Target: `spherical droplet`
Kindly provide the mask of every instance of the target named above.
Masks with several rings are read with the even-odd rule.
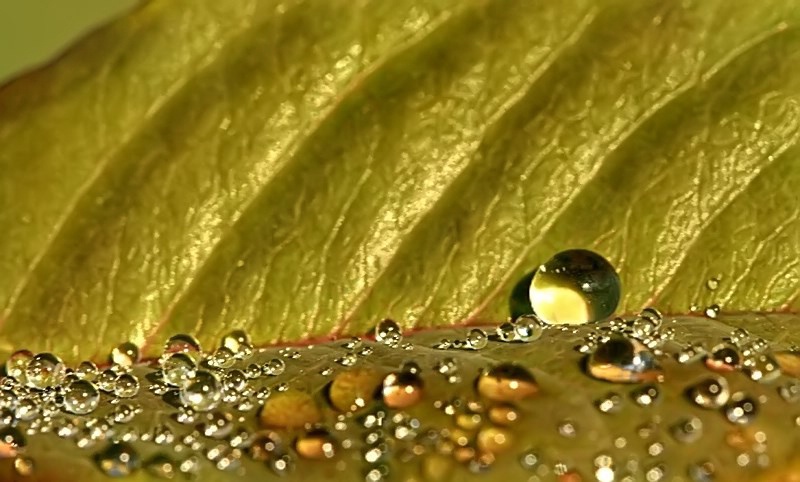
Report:
[[[125,477],[129,476],[138,470],[140,466],[140,459],[139,455],[131,445],[125,442],[116,442],[109,445],[104,449],[96,454],[94,458],[96,463],[102,472],[111,477]]]
[[[284,454],[285,450],[283,446],[282,439],[278,433],[271,431],[260,431],[255,434],[250,442],[249,453],[252,458],[257,461],[265,461],[276,458]]]
[[[34,388],[42,389],[59,384],[64,377],[66,368],[61,359],[50,353],[40,353],[31,358],[25,370],[25,375],[28,385]]]
[[[401,371],[397,373],[391,373],[384,378],[382,386],[382,396],[385,405],[391,408],[402,409],[407,408],[416,404],[422,399],[423,393],[423,382],[417,373],[410,371]]]
[[[654,385],[648,384],[631,391],[631,396],[637,405],[644,407],[653,405],[659,397],[659,389]]]
[[[210,372],[201,370],[197,372],[194,378],[191,382],[182,388],[180,392],[180,399],[182,404],[197,411],[209,411],[215,408],[219,404],[221,397],[220,384],[216,376]]]
[[[246,389],[248,385],[248,381],[247,377],[243,371],[237,369],[233,369],[228,372],[223,379],[223,383],[225,388],[237,393],[241,393]]]
[[[138,393],[140,386],[138,379],[134,375],[128,374],[120,374],[115,381],[114,393],[117,397],[124,398],[132,398]]]
[[[734,371],[740,366],[741,358],[741,354],[735,346],[728,344],[722,344],[715,347],[710,354],[706,357],[705,362],[706,366],[711,370],[722,373]]]
[[[384,319],[376,325],[374,333],[377,342],[391,347],[397,347],[403,338],[401,328],[396,322],[390,319]]]
[[[619,394],[612,392],[607,393],[607,394],[595,401],[595,405],[599,411],[610,414],[617,413],[621,410],[623,401],[622,402],[622,398]]]
[[[302,457],[306,459],[329,459],[334,457],[336,452],[336,441],[327,430],[320,428],[315,428],[308,431],[296,439],[295,444],[295,451]]]
[[[262,370],[263,374],[269,376],[277,376],[281,375],[285,371],[286,365],[284,361],[280,358],[272,358],[272,359],[263,364]]]
[[[34,356],[31,351],[23,349],[13,352],[5,364],[5,369],[7,375],[16,379],[21,380],[29,363]]]
[[[197,369],[195,360],[187,354],[182,352],[177,352],[170,355],[162,362],[161,367],[162,375],[165,382],[172,386],[183,387],[193,379]]]
[[[99,391],[93,383],[87,380],[76,380],[69,384],[64,394],[64,407],[67,411],[77,415],[84,415],[93,412],[99,404],[100,396]]]
[[[176,475],[178,471],[177,463],[165,454],[161,453],[157,453],[149,458],[143,465],[143,466],[148,473],[158,478],[167,479],[173,479]]]
[[[322,415],[313,397],[307,393],[297,390],[288,390],[272,396],[266,401],[259,414],[259,420],[262,426],[278,428],[300,428],[308,424],[312,425],[321,422]]]
[[[544,331],[543,322],[535,315],[526,315],[518,317],[513,323],[514,335],[514,341],[525,342],[531,342],[540,338]]]
[[[713,377],[701,381],[693,385],[688,391],[688,395],[692,402],[703,408],[712,409],[716,409],[724,405],[728,400],[730,396],[730,392],[727,380],[721,377]]]
[[[476,446],[482,451],[497,454],[504,452],[510,449],[512,444],[512,435],[508,430],[501,428],[488,426],[480,430],[476,437]]]
[[[76,376],[82,379],[91,381],[95,379],[99,372],[97,366],[92,362],[87,360],[80,363],[74,372]]]
[[[109,362],[125,367],[129,367],[139,361],[139,350],[138,346],[130,342],[126,342],[119,345],[113,349],[109,357]]]
[[[202,426],[202,433],[207,437],[218,439],[226,438],[232,432],[234,425],[232,415],[226,412],[212,412],[207,415],[206,420]]]
[[[164,354],[180,353],[197,354],[201,352],[201,346],[196,338],[187,334],[177,334],[170,337],[165,343],[163,350]]]
[[[738,392],[733,394],[728,402],[724,407],[724,411],[727,419],[732,423],[742,425],[746,425],[752,422],[758,414],[758,404],[756,400],[742,392]]]
[[[539,388],[533,375],[525,368],[520,365],[509,363],[504,363],[494,367],[479,376],[476,384],[478,392],[484,397],[493,401],[506,402],[510,402],[519,401],[534,395],[538,392]]]
[[[381,382],[382,378],[381,374],[375,370],[370,368],[355,368],[338,373],[328,388],[328,398],[332,405],[338,410],[344,412],[352,412],[357,411],[366,407],[368,402],[372,400]]]
[[[757,381],[761,383],[768,383],[777,379],[781,374],[780,368],[778,363],[772,355],[762,353],[745,359],[742,365],[744,371],[753,381]]]
[[[600,320],[612,315],[619,302],[621,289],[619,278],[613,266],[604,258],[598,254],[587,250],[575,249],[560,252],[538,268],[530,286],[530,299],[533,310],[544,322],[552,324],[580,324]]]
[[[235,358],[240,359],[248,358],[253,353],[253,348],[250,336],[244,330],[238,329],[230,332],[223,336],[221,343],[222,346],[230,350],[233,354]]]
[[[15,427],[6,427],[1,429],[0,430],[0,459],[14,457],[27,446],[26,440],[22,432]]]
[[[34,473],[35,465],[32,458],[20,455],[17,455],[14,459],[13,463],[14,471],[19,475],[23,477],[30,477]]]
[[[632,383],[661,381],[663,373],[653,354],[638,342],[619,335],[613,335],[598,345],[594,352],[589,356],[586,367],[590,375],[599,379],[617,383]]]
[[[696,417],[689,417],[691,418],[681,419],[672,425],[671,430],[672,435],[675,440],[682,443],[690,443],[696,441],[702,436],[703,430],[703,425],[701,420]]]
[[[470,348],[477,350],[480,350],[486,347],[488,343],[488,337],[485,331],[479,328],[474,328],[469,331],[466,341]]]

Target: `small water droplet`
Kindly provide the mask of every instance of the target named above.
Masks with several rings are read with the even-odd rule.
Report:
[[[557,431],[561,436],[569,438],[573,438],[577,436],[577,426],[573,421],[569,420],[561,420],[557,425]]]
[[[716,469],[714,465],[711,461],[701,461],[689,465],[687,469],[688,474],[693,482],[713,482],[716,478]]]
[[[701,381],[693,385],[688,391],[688,395],[691,401],[702,408],[715,409],[724,405],[728,400],[730,396],[729,386],[727,380],[721,377],[713,377]]]
[[[717,277],[711,277],[713,278],[709,278],[706,282],[706,286],[709,290],[714,291],[719,288],[720,279]]]
[[[697,440],[702,436],[703,430],[703,425],[701,420],[697,417],[690,417],[677,421],[671,428],[671,434],[676,441],[683,443],[691,443]]]
[[[730,335],[730,342],[737,346],[741,347],[750,340],[750,333],[744,328],[739,327],[733,330]]]
[[[653,354],[638,342],[619,335],[613,335],[599,345],[589,357],[586,366],[590,375],[599,379],[617,383],[632,383],[662,381],[663,373]]]
[[[544,331],[544,326],[542,321],[535,315],[525,315],[517,318],[513,323],[514,331],[514,340],[522,342],[531,342],[541,338]]]
[[[220,346],[214,353],[213,355],[206,360],[209,366],[216,368],[230,368],[235,364],[236,360],[234,352],[225,346]]]
[[[756,400],[742,392],[737,392],[732,395],[727,403],[724,407],[724,411],[727,419],[732,423],[742,425],[746,425],[752,422],[758,414],[758,403]]]
[[[410,371],[401,371],[397,373],[391,373],[384,378],[382,386],[382,395],[384,403],[391,408],[403,409],[414,405],[422,399],[423,393],[423,382],[417,373]]]
[[[178,470],[176,462],[166,455],[162,453],[157,453],[149,458],[143,465],[143,466],[148,473],[156,477],[164,479],[172,479],[177,475]]]
[[[129,476],[138,470],[140,465],[140,458],[134,447],[125,442],[116,442],[109,445],[104,449],[96,454],[94,458],[96,463],[102,472],[111,477],[125,477]]]
[[[216,376],[210,372],[201,370],[197,372],[194,378],[191,382],[182,388],[180,392],[180,399],[182,404],[197,411],[209,411],[215,408],[219,404],[221,397],[220,384]]]
[[[633,336],[639,339],[642,339],[654,336],[660,327],[661,321],[662,320],[648,316],[638,316],[633,322],[631,328]]]
[[[221,343],[221,347],[224,347],[231,351],[231,352],[236,359],[242,359],[249,358],[253,352],[253,346],[249,335],[244,330],[238,329],[230,332],[223,336]]]
[[[478,392],[484,397],[493,401],[506,402],[518,401],[534,395],[538,392],[538,386],[534,377],[528,370],[520,365],[509,363],[505,363],[493,367],[479,376],[476,384]]]
[[[336,453],[336,441],[327,430],[320,428],[315,428],[306,432],[297,438],[295,442],[295,451],[302,457],[306,459],[329,459],[334,457]]]
[[[544,322],[551,324],[580,324],[599,320],[610,316],[617,307],[620,297],[620,280],[613,266],[604,258],[598,254],[587,250],[575,249],[558,253],[537,269],[530,286],[530,299],[533,310]]]
[[[6,427],[0,430],[0,458],[10,458],[15,456],[26,447],[27,443],[23,433],[18,428],[12,427]]]
[[[138,393],[140,386],[138,379],[134,375],[128,374],[121,374],[116,378],[114,386],[114,393],[117,397],[124,398],[132,398]]]
[[[92,362],[87,360],[80,363],[76,369],[74,373],[78,378],[91,381],[95,379],[99,372],[98,367]]]
[[[110,369],[106,369],[101,372],[96,378],[95,383],[97,387],[101,390],[105,392],[113,392],[115,384],[117,377],[117,373]]]
[[[215,411],[208,414],[207,413],[206,420],[201,428],[203,435],[211,438],[220,439],[227,437],[232,431],[234,426],[231,413]]]
[[[197,368],[195,360],[185,352],[176,352],[165,358],[161,365],[161,370],[164,381],[171,386],[183,387],[193,379],[196,373]]]
[[[262,369],[262,373],[267,376],[277,376],[282,375],[285,370],[286,366],[285,362],[280,358],[273,358],[263,364]]]
[[[618,394],[613,392],[609,392],[602,397],[595,401],[595,405],[598,410],[604,413],[618,413],[622,408],[622,397]]]
[[[87,380],[76,380],[69,384],[64,394],[64,408],[71,413],[78,415],[84,415],[93,412],[99,404],[100,397],[99,392],[93,383]]]
[[[35,469],[35,465],[33,459],[22,455],[18,455],[14,458],[13,465],[14,471],[19,475],[23,477],[28,477],[33,474]]]
[[[527,470],[535,470],[540,463],[541,458],[538,453],[532,450],[528,450],[520,455],[520,463],[523,468]]]
[[[130,342],[125,342],[115,347],[110,353],[109,360],[112,364],[116,364],[125,367],[130,367],[139,361],[139,350],[138,346]]]
[[[28,363],[25,370],[25,377],[29,386],[38,389],[44,389],[48,387],[58,385],[64,379],[66,367],[60,358],[50,353],[39,353],[32,357]]]
[[[496,328],[496,334],[499,340],[505,342],[510,342],[515,341],[516,335],[515,326],[510,322],[505,322]]]
[[[694,362],[699,360],[706,356],[707,352],[703,346],[697,343],[693,343],[684,347],[676,356],[677,361],[682,364],[686,364]]]
[[[706,357],[705,362],[706,366],[711,370],[722,373],[734,371],[739,367],[741,359],[741,354],[735,346],[728,344],[722,344],[713,348],[711,353]]]
[[[197,355],[202,352],[200,344],[196,338],[187,334],[177,334],[170,337],[165,343],[163,350],[165,355],[176,353],[184,353],[192,355]]]
[[[512,442],[512,434],[505,429],[497,427],[488,426],[480,429],[476,437],[476,444],[479,450],[493,454],[497,454],[505,452],[511,448]]]
[[[248,379],[244,372],[237,369],[233,369],[228,372],[225,376],[223,380],[223,384],[226,389],[236,392],[237,394],[243,392],[248,385]]]
[[[5,369],[7,375],[20,381],[25,374],[28,365],[34,356],[32,352],[28,350],[19,350],[11,354],[11,355],[5,364]]]
[[[476,350],[480,350],[486,347],[488,343],[488,337],[485,331],[479,328],[474,328],[469,331],[466,341],[469,347]]]
[[[375,328],[374,334],[377,342],[392,347],[397,347],[403,339],[401,327],[394,321],[390,319],[383,319]]]
[[[770,354],[760,354],[745,359],[742,365],[744,371],[753,381],[757,381],[763,383],[768,383],[777,379],[781,374],[778,363]]]
[[[631,396],[636,404],[643,407],[654,405],[660,394],[658,388],[654,385],[649,384],[635,389],[631,392]]]
[[[704,311],[706,317],[713,319],[717,318],[721,310],[720,306],[717,304],[712,304],[707,307]]]

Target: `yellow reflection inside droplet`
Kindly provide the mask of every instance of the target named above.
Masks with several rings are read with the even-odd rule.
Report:
[[[591,321],[591,315],[590,308],[581,294],[570,288],[554,286],[542,288],[535,278],[530,288],[531,306],[536,314],[545,322],[549,324],[582,324]]]

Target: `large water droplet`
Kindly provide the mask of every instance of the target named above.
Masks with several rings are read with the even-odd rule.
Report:
[[[104,449],[96,454],[94,458],[96,463],[102,472],[111,477],[126,477],[132,474],[138,470],[140,465],[140,456],[130,444],[123,442],[116,442],[109,445]]]
[[[391,373],[384,378],[382,386],[382,395],[385,405],[391,408],[403,409],[414,405],[422,399],[423,393],[423,382],[417,373],[410,371],[401,371],[397,373]]]
[[[651,352],[638,342],[619,335],[613,335],[598,345],[594,352],[588,358],[586,367],[590,375],[599,379],[617,383],[632,383],[661,381],[663,377],[663,372]]]
[[[116,379],[114,385],[114,393],[117,397],[124,398],[132,398],[138,393],[140,386],[138,379],[133,374],[121,374]]]
[[[478,392],[484,397],[494,401],[505,402],[509,402],[518,401],[534,395],[538,392],[538,386],[533,375],[525,368],[519,365],[511,363],[505,363],[496,366],[490,369],[479,376],[476,384]]]
[[[724,410],[726,417],[730,422],[741,425],[746,425],[752,422],[758,414],[758,404],[756,400],[742,392],[737,392],[731,396],[727,404],[725,405]]]
[[[469,331],[466,341],[469,347],[476,350],[480,350],[486,347],[488,343],[488,337],[485,331],[479,328],[474,328]]]
[[[253,346],[249,335],[243,330],[238,329],[230,332],[223,336],[221,343],[222,346],[230,350],[236,359],[242,359],[250,357],[253,352]]]
[[[618,304],[620,297],[620,280],[613,266],[604,258],[598,254],[587,250],[575,249],[558,253],[540,267],[536,272],[531,283],[529,294],[533,310],[544,322],[552,324],[580,324],[599,320],[612,315]]]
[[[201,352],[201,346],[196,338],[187,334],[177,334],[170,337],[165,343],[163,350],[165,354],[179,353],[196,354]]]
[[[28,445],[24,436],[20,430],[14,427],[6,427],[0,430],[0,458],[9,458],[14,457]]]
[[[99,392],[93,383],[87,380],[76,380],[69,384],[64,394],[64,408],[71,413],[79,415],[84,415],[92,412],[97,408],[100,398]]]
[[[161,368],[164,381],[171,386],[183,387],[196,375],[196,363],[192,357],[185,353],[181,352],[177,352],[172,354],[162,362]]]
[[[707,367],[711,370],[723,373],[734,371],[739,367],[741,360],[741,354],[735,346],[728,344],[722,344],[715,347],[712,351],[706,358],[705,362]]]
[[[177,475],[178,470],[176,462],[166,455],[161,453],[159,453],[150,457],[143,465],[146,471],[153,476],[164,479],[172,479]]]
[[[402,340],[402,331],[399,325],[394,321],[390,319],[385,319],[377,324],[374,331],[376,342],[392,347],[398,346]]]
[[[743,363],[743,371],[753,380],[763,383],[767,383],[776,380],[781,374],[778,362],[771,355],[762,353],[745,359]]]
[[[689,398],[697,405],[704,408],[715,409],[724,405],[729,399],[730,393],[727,380],[721,377],[713,377],[701,381],[692,386],[688,391]]]
[[[138,346],[130,342],[126,342],[119,345],[113,349],[109,357],[109,362],[125,367],[129,367],[139,361],[139,350]]]
[[[215,408],[219,404],[221,397],[220,384],[216,376],[210,372],[201,370],[197,372],[194,378],[191,382],[181,389],[180,394],[180,399],[182,404],[197,411],[209,411]]]
[[[6,374],[18,380],[21,380],[29,363],[34,356],[32,352],[28,350],[18,350],[12,354],[6,362],[5,365]]]
[[[65,374],[66,367],[60,358],[50,353],[40,353],[31,358],[25,370],[25,375],[28,385],[34,388],[41,389],[57,385],[61,382]]]

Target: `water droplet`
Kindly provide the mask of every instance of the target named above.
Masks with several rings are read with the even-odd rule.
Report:
[[[577,436],[577,427],[573,421],[569,420],[563,420],[558,423],[557,428],[559,435],[569,438],[573,438]]]
[[[418,363],[412,360],[404,361],[400,367],[400,371],[404,372],[408,372],[414,374],[420,374],[422,370]]]
[[[377,324],[374,332],[376,341],[387,346],[394,347],[398,346],[403,337],[401,328],[396,322],[390,319],[385,319]]]
[[[785,384],[778,388],[778,392],[781,397],[787,402],[791,403],[795,403],[800,402],[800,382],[793,380]]]
[[[743,363],[743,370],[753,381],[757,381],[763,383],[767,383],[776,380],[781,374],[778,363],[771,355],[765,354],[761,354],[752,357],[746,358]]]
[[[469,347],[476,350],[480,350],[486,347],[488,343],[488,337],[485,331],[479,328],[474,328],[469,331],[466,341]]]
[[[632,383],[662,381],[663,373],[653,354],[638,342],[619,335],[613,335],[599,345],[589,357],[586,366],[590,375],[598,379],[619,383]]]
[[[64,394],[64,408],[71,413],[78,415],[84,415],[92,412],[97,408],[100,398],[99,392],[93,383],[87,380],[76,380],[69,384]]]
[[[28,385],[34,388],[40,389],[44,389],[48,387],[58,385],[64,377],[66,368],[61,359],[50,353],[39,353],[31,358],[25,370],[25,375]]]
[[[249,358],[253,352],[253,346],[249,335],[243,330],[238,329],[230,332],[223,336],[221,342],[221,346],[229,349],[236,359],[242,359]]]
[[[224,346],[220,346],[214,353],[211,357],[206,360],[209,366],[216,368],[230,368],[236,362],[235,355],[232,350]]]
[[[307,393],[297,390],[290,390],[273,395],[265,402],[259,414],[259,420],[263,427],[288,428],[300,428],[308,424],[312,425],[321,422],[322,415],[313,397]]]
[[[168,356],[161,364],[161,369],[164,381],[171,386],[183,387],[193,379],[196,373],[197,368],[194,359],[184,352],[176,352]]]
[[[540,338],[545,330],[542,322],[536,315],[525,315],[517,318],[513,323],[514,333],[514,340],[522,342],[531,342]]]
[[[637,405],[644,407],[649,406],[655,403],[659,396],[659,389],[654,385],[645,385],[636,389],[631,392],[631,396]]]
[[[728,401],[730,394],[727,380],[721,377],[715,377],[703,380],[697,383],[690,388],[688,392],[689,398],[697,405],[704,408],[713,409],[721,407]]]
[[[697,343],[693,343],[686,346],[677,354],[676,358],[679,363],[684,364],[691,363],[699,360],[705,356],[707,352],[703,346]]]
[[[328,398],[332,405],[338,410],[344,412],[354,412],[364,408],[370,400],[372,400],[381,382],[382,376],[376,370],[369,368],[357,368],[344,371],[338,374],[331,383],[328,389]]]
[[[143,465],[143,466],[148,473],[156,477],[164,479],[173,479],[176,475],[178,470],[176,462],[164,454],[158,453],[149,458]]]
[[[703,430],[703,425],[701,420],[696,417],[690,417],[679,421],[672,425],[671,430],[671,434],[676,441],[683,443],[691,443],[697,440],[702,436]]]
[[[78,378],[91,381],[95,379],[99,372],[97,366],[92,362],[87,360],[80,363],[76,369],[74,373]]]
[[[586,250],[577,249],[564,251],[556,254],[536,271],[530,286],[530,299],[533,310],[544,322],[552,324],[580,324],[599,320],[612,315],[618,304],[620,297],[620,280],[613,266],[599,254]]]
[[[234,425],[231,413],[215,411],[207,415],[206,420],[202,427],[202,432],[205,436],[217,439],[221,439],[226,437],[232,432]]]
[[[500,341],[509,342],[514,341],[516,337],[515,325],[509,322],[505,322],[496,328],[496,334]]]
[[[493,401],[506,402],[510,402],[519,401],[534,395],[538,392],[538,386],[533,375],[525,368],[519,365],[511,363],[504,363],[494,367],[479,376],[477,382],[477,390],[484,397]]]
[[[489,408],[488,413],[488,417],[491,422],[497,425],[504,426],[510,426],[516,423],[522,417],[518,411],[514,406],[506,404],[498,404]]]
[[[688,466],[687,472],[693,482],[713,482],[716,478],[716,469],[714,465],[711,461],[703,461],[701,462],[693,463]]]
[[[199,343],[195,337],[187,334],[177,334],[170,337],[165,344],[163,350],[164,354],[183,353],[194,355],[198,354],[202,351]]]
[[[223,380],[223,384],[227,390],[231,390],[237,393],[242,393],[248,385],[248,381],[247,377],[243,371],[237,369],[233,369],[228,372],[225,376]]]
[[[110,369],[106,369],[101,372],[96,378],[95,383],[97,387],[101,390],[105,392],[113,392],[115,385],[117,377],[117,373]]]
[[[114,393],[117,397],[124,398],[132,398],[138,393],[140,386],[138,379],[134,376],[130,374],[121,374],[116,378],[114,388]]]
[[[742,425],[746,425],[752,422],[758,414],[758,404],[756,400],[742,392],[738,392],[733,394],[727,404],[725,405],[724,410],[726,417],[731,423]]]
[[[618,413],[622,408],[622,398],[618,393],[610,392],[605,395],[599,399],[595,401],[595,405],[598,410],[604,413]]]
[[[94,458],[96,463],[102,472],[111,477],[126,477],[132,474],[138,470],[140,465],[140,459],[138,454],[132,446],[125,442],[116,442],[109,445],[104,449],[96,454]]]
[[[272,358],[272,359],[263,364],[262,370],[263,374],[269,376],[277,376],[282,374],[285,370],[286,366],[284,361],[280,358]]]
[[[706,282],[706,286],[709,290],[714,291],[719,288],[720,279],[717,277],[711,277],[713,278],[709,278]]]
[[[192,381],[181,389],[180,394],[180,399],[182,404],[197,411],[209,411],[215,408],[219,403],[221,398],[220,383],[215,375],[207,371],[199,370]]]
[[[750,340],[750,333],[744,328],[739,327],[733,330],[730,335],[730,342],[739,347],[743,346],[746,342]]]
[[[249,455],[255,460],[260,461],[264,461],[276,458],[284,454],[285,450],[283,446],[281,438],[278,433],[270,431],[261,431],[256,433],[253,437],[249,447]]]
[[[27,444],[24,436],[20,430],[14,427],[6,427],[0,430],[0,458],[9,458],[14,457],[25,448]]]
[[[594,458],[595,476],[598,482],[613,482],[615,479],[615,471],[613,459],[609,455],[601,454]]]
[[[653,336],[659,329],[661,321],[650,317],[640,316],[633,321],[631,329],[633,336],[639,339],[644,339]]]
[[[720,306],[717,304],[712,304],[706,308],[704,312],[706,317],[713,319],[717,318],[721,310]]]
[[[722,373],[734,371],[739,367],[741,359],[741,355],[735,346],[728,344],[722,344],[715,347],[710,354],[706,357],[705,362],[708,369]]]
[[[18,350],[11,355],[5,364],[5,369],[7,375],[16,379],[21,380],[25,373],[28,365],[34,355],[30,350]]]
[[[502,428],[489,426],[480,430],[476,437],[476,446],[482,451],[494,454],[498,454],[506,451],[511,447],[512,441],[512,436],[510,432]]]
[[[299,436],[295,442],[295,450],[300,456],[306,459],[329,459],[334,457],[336,452],[336,440],[332,437],[328,431],[322,428],[314,428]]]
[[[401,371],[397,373],[391,373],[384,378],[382,388],[382,395],[384,403],[391,408],[402,409],[407,408],[416,404],[422,399],[423,393],[423,382],[417,373],[410,371]]]
[[[528,470],[532,470],[536,469],[539,464],[541,459],[537,452],[532,450],[528,450],[520,455],[520,464],[524,469]]]
[[[112,414],[113,420],[117,423],[122,423],[122,424],[131,422],[136,415],[137,411],[132,405],[126,403],[122,403],[115,408]]]
[[[31,476],[34,472],[35,466],[34,461],[30,458],[22,455],[18,455],[14,458],[13,465],[14,469],[17,474],[23,477],[27,477]]]
[[[110,362],[124,367],[130,367],[134,364],[139,361],[139,350],[138,346],[130,342],[126,342],[119,345],[112,350],[109,359]]]

